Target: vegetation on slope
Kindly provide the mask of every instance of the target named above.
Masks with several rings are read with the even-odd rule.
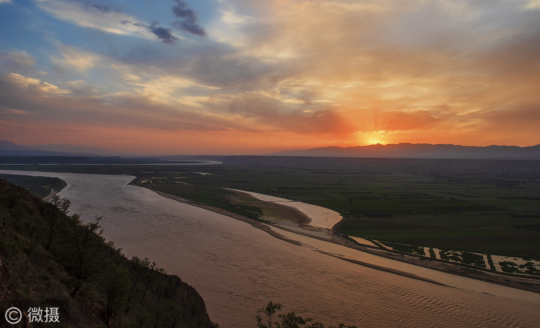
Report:
[[[281,313],[277,313],[282,309],[282,305],[278,303],[269,302],[266,307],[259,310],[256,316],[257,324],[257,328],[325,328],[325,326],[319,322],[314,322],[312,318],[305,318],[297,316],[295,312]],[[330,326],[327,328],[358,328],[355,326],[346,325],[341,323],[336,326]]]
[[[0,178],[0,300],[4,306],[18,306],[26,313],[28,300],[34,300],[34,305],[43,307],[50,303],[61,304],[59,326],[72,327],[214,327],[208,317],[204,302],[195,290],[175,276],[168,275],[149,260],[135,257],[130,260],[123,256],[121,249],[116,248],[112,242],[106,243],[101,234],[98,220],[84,225],[77,214],[69,215],[69,200],[56,197],[49,204],[33,197],[23,188],[14,186]]]

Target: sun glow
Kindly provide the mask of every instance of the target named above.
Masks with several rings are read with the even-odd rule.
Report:
[[[356,134],[356,138],[359,145],[373,145],[380,144],[384,145],[388,143],[386,139],[385,131],[370,131],[368,132],[357,132]]]

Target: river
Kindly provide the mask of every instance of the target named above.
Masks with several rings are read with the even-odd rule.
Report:
[[[222,327],[255,327],[254,314],[270,300],[284,304],[286,310],[310,317],[327,324],[342,322],[363,327],[540,327],[540,295],[450,275],[385,259],[305,237],[299,237],[307,246],[297,246],[275,238],[249,224],[212,212],[162,197],[150,190],[126,184],[133,178],[128,176],[92,175],[59,173],[0,171],[6,173],[61,177],[69,185],[59,194],[72,200],[71,213],[79,213],[86,223],[97,216],[103,216],[102,224],[105,238],[113,241],[128,256],[150,257],[171,274],[175,274],[196,288],[206,302],[210,317]],[[445,279],[451,288],[354,264],[317,252],[316,248],[389,266],[402,270],[410,270],[435,279]]]

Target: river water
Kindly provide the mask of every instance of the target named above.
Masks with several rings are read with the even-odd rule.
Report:
[[[373,256],[327,243],[299,236],[308,246],[297,246],[275,238],[241,221],[162,197],[147,189],[126,185],[133,177],[40,172],[18,172],[22,174],[60,177],[69,183],[60,195],[72,201],[72,212],[81,214],[84,222],[103,215],[102,224],[105,238],[113,241],[128,256],[150,257],[171,274],[175,274],[196,288],[205,300],[210,317],[222,327],[255,327],[254,314],[270,300],[285,304],[285,309],[310,317],[327,324],[342,322],[363,327],[540,327],[540,295],[489,284],[425,269]],[[424,276],[432,274],[435,279],[446,279],[451,288],[357,265],[314,251],[316,248],[361,259],[366,262],[373,261],[380,265],[392,266],[405,271],[416,271]],[[2,173],[17,173],[13,171],[0,171]]]

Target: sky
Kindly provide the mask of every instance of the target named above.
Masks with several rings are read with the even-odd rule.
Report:
[[[6,121],[0,127],[0,138],[24,145],[49,144],[74,144],[140,154],[262,154],[285,150],[332,146],[350,147],[379,143],[425,143],[473,145],[509,145],[528,146],[540,144],[540,0],[114,0],[0,0],[0,108]]]

